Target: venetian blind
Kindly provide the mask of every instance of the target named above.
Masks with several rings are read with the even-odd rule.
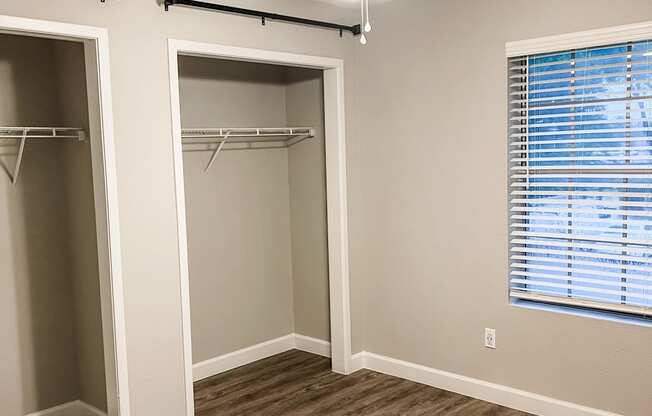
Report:
[[[514,298],[652,316],[652,42],[646,41],[510,58],[508,62],[509,77],[510,243],[510,296]]]

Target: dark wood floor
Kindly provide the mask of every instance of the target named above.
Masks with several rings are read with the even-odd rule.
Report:
[[[195,383],[195,404],[197,416],[322,416],[369,416],[427,415],[450,416],[526,416],[527,414],[460,395],[363,369],[347,377],[330,372],[330,360],[316,355],[293,350]]]

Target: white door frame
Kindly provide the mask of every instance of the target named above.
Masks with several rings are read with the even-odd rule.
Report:
[[[187,408],[187,415],[194,415],[190,308],[186,216],[182,146],[181,139],[181,116],[179,94],[178,55],[187,55],[319,69],[324,71],[325,148],[326,152],[327,210],[329,259],[331,343],[332,367],[335,372],[349,374],[351,370],[351,338],[347,201],[347,189],[344,90],[344,65],[342,60],[338,59],[222,45],[170,39],[168,43],[169,49],[169,66],[176,194],[182,306],[185,377]]]
[[[102,28],[0,15],[0,33],[11,33],[20,35],[76,41],[84,44],[89,106],[89,125],[92,154],[92,166],[96,216],[100,287],[108,413],[109,416],[129,416],[129,398],[125,320],[121,257],[117,184],[109,58],[109,42],[108,31]]]

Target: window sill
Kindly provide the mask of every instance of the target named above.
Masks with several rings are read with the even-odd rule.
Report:
[[[639,317],[611,312],[592,310],[569,306],[549,304],[540,302],[517,299],[511,299],[510,304],[517,307],[529,309],[545,311],[565,314],[602,320],[631,325],[635,325],[650,328],[652,328],[652,318]]]

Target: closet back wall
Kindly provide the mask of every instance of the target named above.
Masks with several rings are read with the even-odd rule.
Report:
[[[75,342],[73,288],[68,266],[66,197],[63,191],[63,162],[60,147],[54,142],[26,146],[22,174],[17,185],[13,186],[4,169],[0,172],[0,281],[1,327],[4,333],[0,345],[0,402],[7,415],[20,416],[77,398],[78,382],[75,358],[71,348]],[[6,35],[0,35],[0,84],[2,88],[0,112],[0,125],[7,126],[29,125],[58,125],[58,94],[55,73],[43,69],[56,67],[50,40]],[[13,172],[15,157],[4,156],[0,159],[4,167]],[[10,150],[4,146],[0,150],[4,153]]]
[[[80,399],[101,409],[106,407],[93,200],[89,143],[37,142],[29,141],[25,148],[23,166],[18,182],[14,187],[4,169],[0,173],[0,326],[3,330],[3,341],[0,345],[0,400],[3,415],[20,416],[70,401]],[[58,126],[71,123],[78,127],[87,127],[87,114],[83,51],[82,44],[11,35],[0,35],[0,126]],[[12,172],[15,164],[15,148],[0,145],[1,164]]]
[[[235,151],[223,151],[209,172],[203,171],[212,153],[185,152],[184,156],[189,254],[193,350],[195,363],[259,343],[294,333],[330,341],[329,314],[324,143],[323,82],[321,71],[308,69],[190,57],[180,57],[180,94],[183,126],[187,128],[204,127],[314,127],[316,136],[287,149]]]
[[[292,277],[288,169],[288,155],[285,149],[271,150],[223,151],[210,170],[203,173],[212,152],[184,152],[184,164],[187,218],[193,357],[195,363],[262,342],[293,333]],[[276,127],[286,125],[284,72],[282,67],[202,58],[180,57],[180,92],[182,123],[183,128],[206,127]]]

